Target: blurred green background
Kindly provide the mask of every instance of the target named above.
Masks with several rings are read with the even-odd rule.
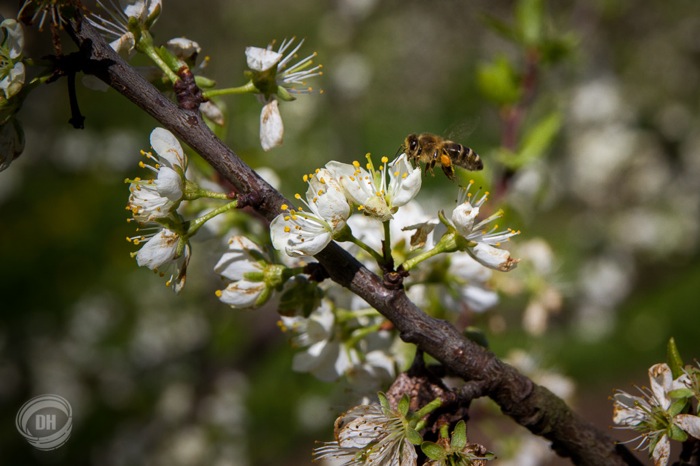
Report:
[[[77,84],[86,130],[71,129],[65,80],[33,92],[18,116],[26,130],[26,153],[0,176],[0,452],[1,464],[200,465],[239,465],[308,464],[315,440],[331,440],[334,416],[344,409],[342,386],[317,382],[311,375],[291,372],[292,350],[275,324],[277,315],[269,311],[237,312],[219,303],[213,292],[222,285],[211,269],[221,251],[216,239],[197,241],[186,287],[177,297],[151,271],[137,268],[125,238],[133,234],[124,209],[129,193],[123,179],[138,174],[139,149],[148,149],[148,134],[157,124],[115,92],[97,92]],[[500,306],[481,319],[494,351],[502,357],[513,349],[524,348],[577,383],[574,407],[605,430],[611,423],[611,391],[646,384],[646,368],[665,359],[665,344],[672,335],[688,363],[699,356],[700,257],[698,251],[700,216],[700,3],[690,0],[661,3],[624,0],[546,2],[546,31],[569,36],[575,47],[562,61],[538,71],[534,98],[524,113],[519,139],[543,117],[557,111],[563,126],[545,153],[516,172],[501,200],[513,226],[523,232],[516,242],[541,238],[551,246],[554,258],[550,277],[562,292],[563,303],[540,336],[523,330],[524,296],[505,292]],[[325,75],[312,84],[325,92],[280,105],[286,128],[284,145],[265,154],[258,144],[259,104],[252,96],[224,98],[231,115],[225,141],[253,167],[270,167],[284,175],[281,188],[287,196],[303,189],[300,176],[331,160],[350,162],[369,153],[392,156],[408,133],[428,131],[442,134],[455,125],[472,129],[460,142],[477,149],[487,166],[487,177],[498,173],[504,114],[478,90],[477,69],[502,55],[521,73],[524,51],[488,28],[485,16],[513,23],[512,1],[257,1],[167,1],[153,32],[159,41],[183,35],[198,42],[211,60],[205,72],[222,86],[243,85],[244,49],[293,36],[307,40],[300,55],[316,50]],[[24,401],[39,393],[57,393],[70,400],[75,414],[70,442],[53,452],[37,452],[15,430],[14,416]],[[435,205],[447,208],[455,190],[438,174],[424,183]],[[27,30],[26,54],[37,57],[51,53],[49,35]],[[9,18],[17,11],[3,4],[0,13]]]

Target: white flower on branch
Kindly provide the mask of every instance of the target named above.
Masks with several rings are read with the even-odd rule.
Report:
[[[352,365],[350,353],[343,343],[336,337],[336,321],[332,306],[329,302],[324,300],[308,317],[294,316],[296,317],[281,316],[281,328],[286,331],[293,331],[295,335],[292,340],[292,345],[304,349],[293,356],[293,370],[300,372],[308,372],[313,374],[322,381],[334,381],[343,375]]]
[[[137,178],[130,180],[130,195],[127,209],[131,211],[135,220],[141,223],[156,221],[170,216],[182,201],[186,184],[187,158],[179,142],[171,132],[162,128],[156,128],[151,133],[150,142],[157,156],[150,152],[141,152],[147,159],[154,163],[151,165],[140,161],[139,165],[150,170],[156,174],[156,178],[144,180]]]
[[[262,251],[259,246],[244,236],[234,236],[228,240],[228,248],[214,268],[215,272],[230,281],[226,288],[216,292],[217,297],[223,302],[236,309],[247,309],[260,306],[270,297],[271,288],[265,280],[271,275],[265,270],[275,265],[269,265]]]
[[[150,233],[128,238],[129,241],[136,245],[142,245],[138,251],[132,254],[136,259],[138,265],[147,267],[166,279],[166,286],[171,287],[177,293],[184,287],[186,276],[186,270],[189,263],[191,253],[189,244],[184,236],[167,228],[155,224],[148,229]]]
[[[106,3],[101,0],[96,1],[102,7],[109,17],[107,18],[93,14],[86,19],[102,33],[106,40],[110,41],[110,47],[122,55],[128,55],[132,53],[139,39],[135,34],[135,30],[148,30],[156,21],[162,10],[162,0],[119,0],[119,6],[112,0]],[[133,22],[136,28],[130,27]]]
[[[335,441],[326,443],[314,450],[314,456],[316,460],[325,459],[337,461],[338,465],[397,466],[412,466],[417,464],[417,452],[415,447],[408,437],[408,429],[406,419],[399,411],[389,408],[387,403],[383,406],[374,402],[373,404],[356,406],[340,416],[335,423]]]
[[[402,154],[390,164],[387,157],[382,157],[380,168],[376,171],[368,155],[367,169],[362,168],[357,160],[352,165],[331,161],[326,166],[344,188],[347,198],[353,203],[365,214],[378,219],[383,222],[388,221],[399,208],[413,199],[420,190],[422,179],[420,168],[413,168],[408,161],[405,154]]]
[[[686,373],[674,380],[671,371],[667,364],[663,363],[652,366],[649,370],[650,389],[640,389],[642,396],[634,396],[620,390],[613,397],[613,419],[614,423],[631,430],[637,431],[640,435],[631,441],[641,440],[635,449],[647,449],[654,462],[655,466],[666,466],[668,462],[670,453],[670,440],[686,441],[688,434],[700,440],[700,416],[681,413],[688,402],[684,399],[674,399],[670,394],[675,390],[687,388],[690,384]]]
[[[519,231],[508,229],[504,231],[498,231],[498,224],[486,230],[487,226],[502,216],[504,211],[499,211],[485,219],[477,222],[481,207],[488,198],[488,192],[481,193],[478,189],[475,194],[471,193],[472,181],[468,187],[460,189],[458,204],[450,216],[456,232],[472,244],[466,250],[476,261],[489,268],[501,271],[508,271],[516,267],[518,260],[510,257],[509,251],[500,248],[502,242],[506,241],[511,237],[519,234]]]
[[[306,81],[311,78],[322,75],[322,65],[313,66],[313,60],[316,56],[316,52],[294,63],[291,63],[304,41],[300,41],[296,46],[292,48],[294,39],[284,40],[277,51],[273,50],[273,43],[266,48],[254,47],[247,47],[245,52],[251,78],[263,107],[261,114],[260,138],[262,148],[266,151],[282,144],[284,132],[283,122],[278,105],[278,99],[288,101],[296,99],[296,95],[312,93],[313,89],[307,85]]]
[[[305,204],[309,211],[300,208],[294,209],[285,204],[280,208],[284,211],[271,222],[270,231],[272,242],[274,247],[290,256],[314,255],[321,251],[346,225],[346,221],[350,214],[350,208],[341,187],[328,170],[320,168],[315,174],[303,176],[308,185]],[[297,194],[296,199],[301,200],[301,196]]]

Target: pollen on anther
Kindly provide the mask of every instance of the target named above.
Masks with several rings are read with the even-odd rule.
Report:
[[[306,182],[308,182],[309,178],[309,176],[305,174],[303,177],[303,181]]]
[[[294,195],[295,199],[299,199],[297,200],[301,199],[301,195],[298,193],[297,193]]]
[[[286,233],[290,233],[291,232],[291,228],[289,226],[285,226],[284,228],[284,232]]]
[[[381,158],[381,162],[385,164],[388,163],[389,160],[388,157],[384,156]]]
[[[280,206],[280,210],[285,211],[289,209],[288,205],[287,204],[283,204]]]

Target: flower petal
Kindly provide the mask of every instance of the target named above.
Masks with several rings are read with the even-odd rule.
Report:
[[[420,190],[422,182],[422,176],[421,169],[417,167],[413,168],[407,160],[406,155],[402,154],[399,158],[392,162],[389,168],[389,173],[390,179],[388,191],[390,194],[390,204],[395,207],[399,207],[404,205],[414,198]]]
[[[254,307],[262,294],[266,290],[266,286],[264,282],[253,282],[245,280],[239,280],[228,285],[226,289],[221,292],[219,298],[223,303],[227,304],[236,309],[244,309]]]
[[[252,70],[260,72],[266,71],[274,66],[282,59],[283,55],[268,49],[256,47],[247,47],[245,51],[248,67]]]
[[[509,271],[516,267],[519,260],[510,257],[510,252],[506,250],[497,248],[488,244],[483,243],[479,243],[475,246],[467,249],[467,252],[476,260],[483,265],[492,269],[502,271]]]
[[[670,441],[667,435],[663,435],[659,440],[654,449],[652,453],[652,457],[654,461],[654,466],[666,466],[668,462],[670,454]]]
[[[273,99],[262,108],[260,119],[260,139],[263,150],[267,151],[282,144],[284,133],[284,129],[281,115],[278,106],[278,101]]]
[[[675,424],[682,429],[687,433],[697,439],[700,439],[700,419],[697,415],[683,414],[679,414],[674,417],[673,422]]]
[[[150,135],[150,144],[159,156],[160,158],[166,160],[171,167],[178,167],[184,172],[187,167],[187,160],[181,145],[175,136],[169,131],[163,128],[155,128]]]

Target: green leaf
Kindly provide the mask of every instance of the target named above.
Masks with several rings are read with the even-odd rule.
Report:
[[[683,368],[684,364],[681,356],[676,345],[674,338],[670,338],[667,347],[667,358],[669,367],[671,370],[673,378],[675,379],[679,377],[683,374]]]
[[[538,45],[542,37],[544,8],[543,7],[543,0],[519,0],[516,6],[515,15],[521,38],[524,44],[530,46]]]
[[[433,442],[425,441],[421,443],[421,449],[426,456],[430,459],[434,461],[440,461],[445,459],[447,455],[447,451],[441,446]]]
[[[520,148],[516,154],[509,153],[504,148],[497,154],[498,160],[511,169],[518,169],[531,163],[545,155],[555,137],[558,133],[561,126],[561,116],[559,111],[555,111],[543,118],[524,136],[522,144]]]
[[[519,36],[518,32],[514,28],[513,26],[505,22],[498,18],[488,14],[484,14],[481,18],[485,25],[493,31],[499,35],[505,38],[514,42],[518,42]]]
[[[578,45],[579,41],[577,37],[572,32],[559,37],[551,38],[542,41],[539,46],[540,57],[541,63],[550,65],[558,63],[571,55]]]
[[[477,82],[480,90],[485,97],[493,102],[500,105],[507,105],[516,103],[521,98],[521,91],[520,82],[509,60],[504,56],[498,56],[493,62],[480,64],[477,69]]]
[[[465,448],[467,442],[466,423],[461,419],[457,424],[452,434],[451,442],[451,446],[452,450],[459,451]]]

